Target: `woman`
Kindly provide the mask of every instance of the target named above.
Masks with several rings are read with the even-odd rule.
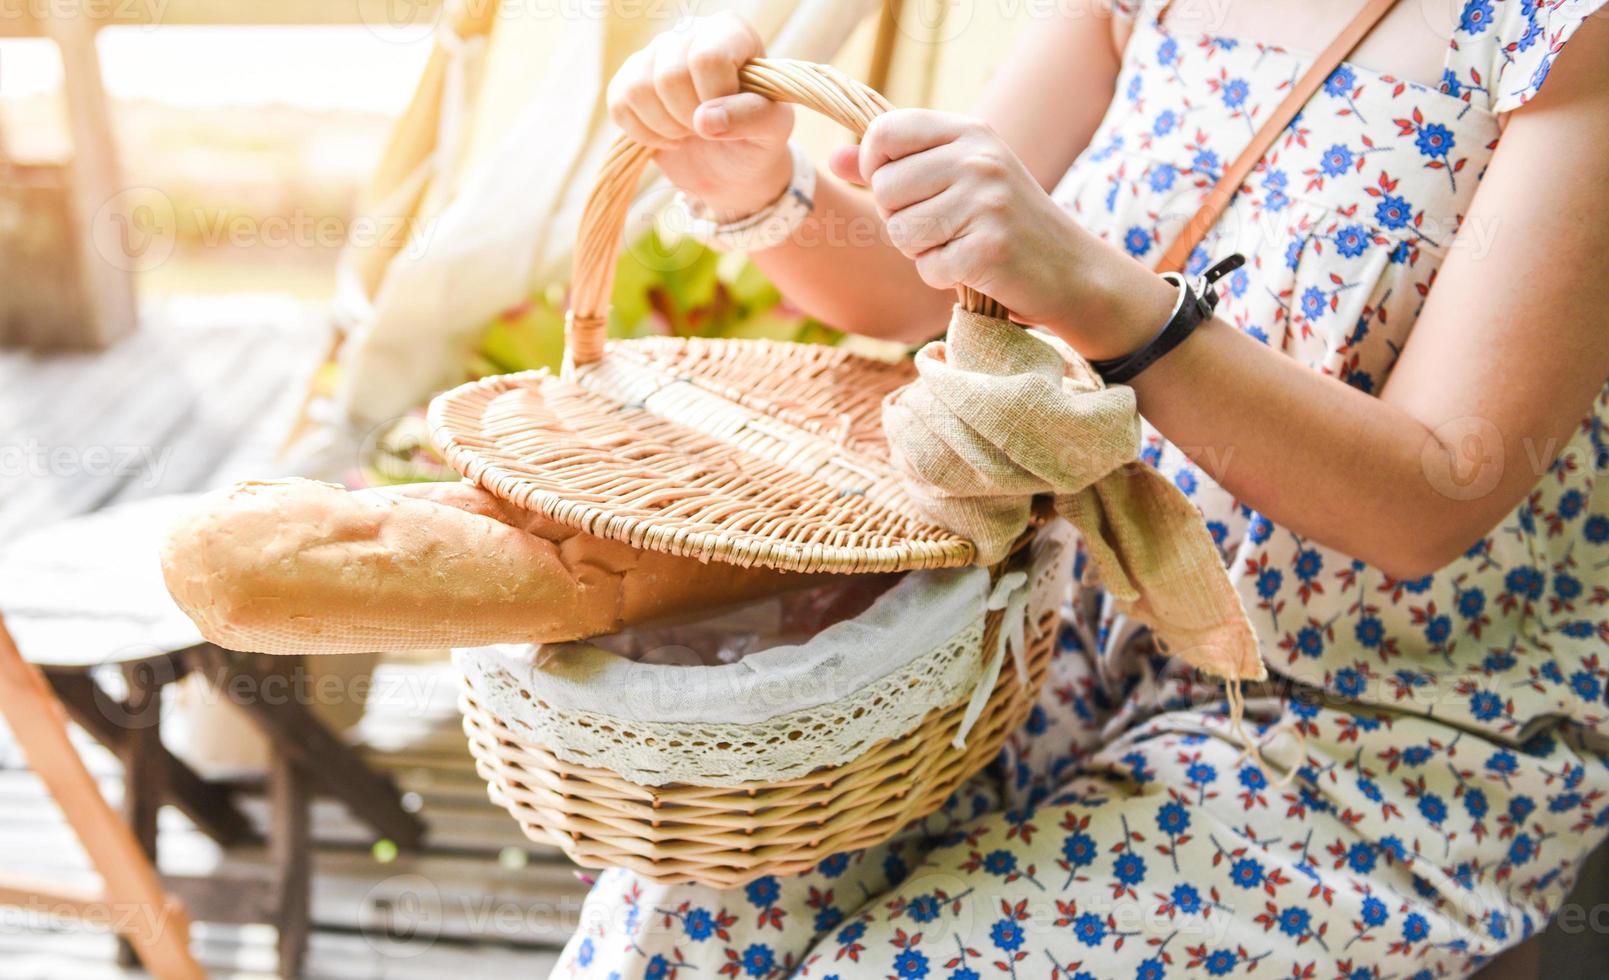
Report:
[[[1249,263],[1223,280],[1217,316],[1131,381],[1147,423],[1144,456],[1199,505],[1286,696],[1248,703],[1267,736],[1260,765],[1230,733],[1221,688],[1191,677],[1093,590],[1076,594],[1042,703],[991,772],[934,816],[883,847],[833,857],[796,879],[762,879],[737,892],[656,885],[617,871],[602,876],[557,975],[1017,977],[1236,975],[1462,976],[1543,927],[1608,829],[1609,493],[1597,479],[1608,463],[1609,25],[1595,0],[1471,0],[1439,31],[1436,5],[1398,3],[1305,104],[1188,259],[1192,274],[1236,251]],[[870,193],[822,181],[809,211],[785,219],[786,241],[763,240],[742,219],[765,210],[800,179],[787,147],[792,110],[737,91],[737,68],[762,46],[743,22],[721,17],[657,40],[623,67],[609,90],[614,120],[656,151],[661,168],[805,310],[854,331],[915,343],[942,331],[953,285],[969,284],[1096,361],[1143,349],[1168,318],[1178,291],[1150,269],[1313,57],[1362,4],[1240,0],[1209,24],[1198,7],[1060,11],[1032,26],[982,98],[977,119],[917,109],[892,112],[832,159],[833,172]],[[882,219],[886,238],[851,233]]]

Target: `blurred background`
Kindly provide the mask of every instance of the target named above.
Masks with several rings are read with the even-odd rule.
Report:
[[[232,703],[220,681],[265,678],[249,659],[211,659],[156,577],[155,532],[192,494],[240,480],[301,475],[354,486],[456,478],[431,451],[420,414],[432,394],[473,377],[559,364],[571,242],[590,178],[612,136],[600,99],[608,78],[627,55],[684,17],[731,9],[751,18],[778,54],[832,62],[903,104],[964,109],[1017,34],[1061,4],[868,0],[0,0],[0,617],[43,682],[37,703],[56,698],[74,720],[64,752],[33,717],[30,741],[11,701],[0,734],[0,976],[76,978],[138,976],[136,950],[118,946],[96,889],[148,866],[191,913],[190,953],[211,976],[426,977],[462,970],[542,976],[574,924],[586,882],[555,853],[532,844],[486,794],[463,745],[450,666],[442,655],[338,657],[279,664],[305,713]],[[741,336],[866,345],[800,315],[740,256],[716,256],[655,226],[669,193],[644,183],[616,272],[613,335]],[[1585,926],[1557,934],[1546,954],[1551,975],[1600,977],[1609,966],[1603,930]],[[799,138],[820,156],[844,138],[822,120],[801,117]],[[62,775],[82,764],[122,830],[96,821],[97,805]],[[1609,922],[1603,898],[1583,896],[1582,922]]]

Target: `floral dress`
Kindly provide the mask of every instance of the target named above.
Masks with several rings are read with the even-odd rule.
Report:
[[[1580,861],[1609,834],[1609,706],[1609,490],[1595,479],[1609,464],[1609,384],[1556,460],[1537,459],[1538,483],[1511,515],[1437,574],[1404,582],[1280,527],[1234,499],[1157,432],[1146,430],[1145,456],[1199,505],[1262,641],[1265,659],[1303,695],[1247,703],[1265,743],[1259,761],[1229,729],[1220,688],[1182,671],[1093,589],[1074,594],[1042,702],[993,766],[936,814],[880,847],[830,857],[809,873],[726,891],[651,883],[619,871],[601,875],[555,977],[1159,978],[1168,976],[1459,977],[1544,927],[1572,885]],[[1604,0],[1467,0],[1450,43],[1442,83],[1432,88],[1344,63],[1277,141],[1190,261],[1194,271],[1235,250],[1250,261],[1222,284],[1221,318],[1305,364],[1371,393],[1383,386],[1445,255],[1478,244],[1481,230],[1459,227],[1500,137],[1499,117],[1534,97],[1574,31]],[[1179,34],[1139,16],[1106,120],[1053,194],[1082,223],[1145,262],[1159,256],[1312,56],[1223,37]]]

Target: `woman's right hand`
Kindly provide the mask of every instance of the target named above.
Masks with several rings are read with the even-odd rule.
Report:
[[[751,25],[731,13],[693,21],[689,27],[657,36],[647,47],[629,57],[608,85],[607,99],[611,118],[631,139],[655,150],[655,161],[675,186],[704,203],[719,221],[731,221],[766,208],[786,191],[792,175],[792,161],[786,145],[793,123],[792,108],[755,94],[739,94],[738,71],[746,61],[764,54],[763,42]]]

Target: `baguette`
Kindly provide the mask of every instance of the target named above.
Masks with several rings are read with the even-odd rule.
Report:
[[[707,610],[836,578],[720,564],[644,550],[581,532],[505,502],[471,483],[442,483],[350,492],[338,486],[307,480],[244,483],[208,496],[171,528],[162,551],[163,577],[172,596],[208,640],[231,650],[276,654],[320,654],[443,648],[501,643],[547,643],[599,636],[663,617]]]

